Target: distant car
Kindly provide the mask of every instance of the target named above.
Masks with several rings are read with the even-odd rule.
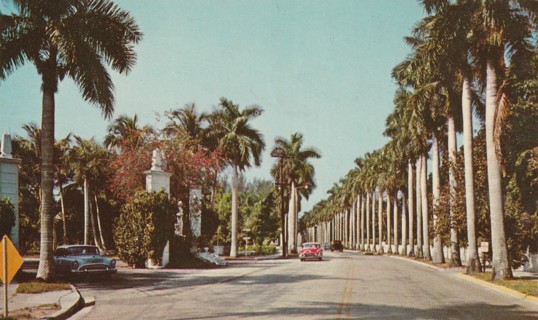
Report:
[[[343,252],[343,245],[341,240],[334,240],[332,241],[331,242],[331,251],[338,250],[336,251]]]
[[[331,245],[330,242],[326,242],[324,245],[324,250],[329,250],[331,249]]]
[[[98,248],[96,246],[86,245],[62,245],[56,249],[53,258],[53,262],[55,273],[67,276],[69,275],[86,274],[100,274],[109,276],[117,272],[115,260],[101,255]]]
[[[313,259],[321,261],[322,260],[323,252],[322,247],[321,249],[321,244],[317,242],[308,242],[303,244],[299,254],[300,261],[304,261],[308,259]]]

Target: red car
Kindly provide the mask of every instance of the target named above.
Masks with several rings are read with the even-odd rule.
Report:
[[[299,254],[299,257],[301,261],[305,261],[307,259],[315,259],[320,261],[322,260],[323,252],[322,248],[320,243],[316,242],[306,242],[308,243],[303,243],[302,248]]]

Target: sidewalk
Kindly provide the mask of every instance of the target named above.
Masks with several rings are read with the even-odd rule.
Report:
[[[17,319],[65,319],[75,313],[84,305],[84,301],[75,287],[71,286],[71,290],[55,291],[36,294],[24,294],[16,293],[18,283],[13,283],[8,286],[8,316]],[[0,315],[3,316],[4,312],[4,291],[2,287],[0,294],[0,301],[2,301],[0,308]]]

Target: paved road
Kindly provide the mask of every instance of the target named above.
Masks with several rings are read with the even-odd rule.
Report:
[[[233,265],[223,269],[150,271],[146,270],[122,270],[112,282],[95,282],[77,284],[83,296],[95,296],[96,306],[84,310],[72,319],[287,319],[291,318],[310,319],[538,319],[538,305],[485,288],[455,277],[449,273],[430,269],[412,262],[388,257],[366,256],[351,252],[337,253],[327,252],[323,262],[301,262],[297,260],[279,260]]]

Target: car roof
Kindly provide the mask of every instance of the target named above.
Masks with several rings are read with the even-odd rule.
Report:
[[[307,242],[303,243],[303,245],[308,244],[321,244],[318,242]]]
[[[86,245],[82,244],[80,245],[74,244],[76,245],[61,245],[57,247],[57,249],[64,248],[80,247],[87,248],[97,248],[97,246],[91,245]]]

